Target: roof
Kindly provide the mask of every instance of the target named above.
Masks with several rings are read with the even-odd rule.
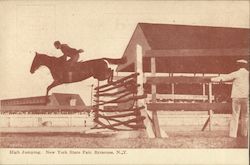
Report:
[[[56,105],[54,106],[60,105],[70,105],[70,101],[73,99],[75,100],[75,104],[78,105],[82,105],[84,106],[85,104],[81,98],[78,94],[74,94],[58,93],[51,93],[53,94],[49,95],[50,103],[48,104],[52,105]],[[35,97],[17,98],[7,99],[1,100],[1,106],[12,105],[43,105],[45,101],[45,96],[35,96]]]
[[[216,27],[202,26],[179,25],[167,24],[157,24],[139,23],[138,25],[142,30],[148,43],[153,50],[177,49],[202,49],[225,48],[249,48],[249,29],[243,28]]]
[[[55,97],[59,105],[70,105],[70,101],[71,99],[75,99],[76,103],[74,104],[79,105],[85,105],[85,104],[81,98],[78,94],[73,94],[57,93],[56,93],[51,94]]]
[[[228,73],[235,69],[235,61],[241,58],[248,60],[249,56],[250,34],[250,29],[246,28],[220,27],[202,26],[184,25],[162,24],[139,23],[136,28],[122,57],[127,57],[128,61],[127,63],[118,66],[117,71],[121,72],[123,71],[127,72],[134,71],[136,56],[136,44],[141,45],[143,50],[143,72],[150,72],[150,57],[156,57],[156,72],[179,73]]]

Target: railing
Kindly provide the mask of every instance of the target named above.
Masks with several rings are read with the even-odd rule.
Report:
[[[25,106],[3,106],[0,108],[0,112],[3,113],[10,112],[8,113],[25,112],[40,112],[47,111],[45,112],[55,111],[53,110],[59,111],[63,110],[72,111],[85,112],[89,112],[91,111],[91,107],[89,106],[55,106],[37,105],[33,105],[29,106],[27,105]]]

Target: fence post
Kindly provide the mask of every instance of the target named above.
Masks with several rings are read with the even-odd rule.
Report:
[[[213,124],[212,119],[213,121],[212,117],[213,119],[213,110],[210,109],[209,112],[209,130],[211,131],[213,127],[212,124]],[[208,100],[209,98],[209,103],[212,103],[212,84],[213,83],[209,82],[209,93]]]
[[[140,74],[137,77],[137,84],[140,84],[137,95],[141,95],[144,94],[143,81],[144,83],[143,70],[143,57],[142,46],[138,44],[136,46],[136,58],[135,71]],[[149,138],[155,138],[155,135],[153,129],[152,124],[148,116],[148,114],[150,115],[146,108],[145,100],[143,99],[141,99],[137,101],[138,105],[138,107],[144,106],[145,108],[145,110],[141,110],[141,115],[145,117],[144,124],[145,125],[147,134]],[[152,114],[151,115],[152,117]]]
[[[157,111],[153,111],[152,114],[152,120],[154,128],[156,138],[157,137],[161,137],[161,133],[158,119]],[[151,57],[151,72],[152,76],[155,76],[156,74],[156,61],[155,57]],[[154,84],[151,85],[152,102],[152,103],[156,103],[156,93],[157,93],[156,89],[156,85]]]

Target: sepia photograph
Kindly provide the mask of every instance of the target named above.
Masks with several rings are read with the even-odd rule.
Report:
[[[118,1],[110,0],[80,1],[60,0],[62,1],[44,0],[30,1],[0,0],[0,149],[0,164],[167,164],[223,164],[242,165],[249,164],[249,68],[250,42],[250,22],[249,1],[176,1],[130,0]]]

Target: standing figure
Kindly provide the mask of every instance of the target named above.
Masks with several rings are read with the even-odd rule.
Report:
[[[85,52],[81,49],[77,50],[77,49],[69,47],[67,44],[61,44],[60,41],[56,41],[55,40],[54,45],[56,49],[60,49],[62,52],[63,54],[64,55],[60,57],[65,61],[71,62],[69,63],[70,65],[71,66],[77,62],[79,58],[79,53]],[[70,58],[68,61],[67,59],[67,57],[71,57]]]
[[[237,135],[239,120],[240,118],[240,128],[239,133],[240,131],[240,136],[247,137],[248,133],[248,122],[249,102],[249,73],[248,69],[249,69],[248,61],[241,59],[243,60],[237,60],[237,70],[231,73],[216,77],[212,78],[211,77],[211,81],[219,82],[220,81],[232,81],[232,90],[231,94],[232,102],[232,117],[230,123],[230,129],[229,136],[235,138],[237,137]]]

